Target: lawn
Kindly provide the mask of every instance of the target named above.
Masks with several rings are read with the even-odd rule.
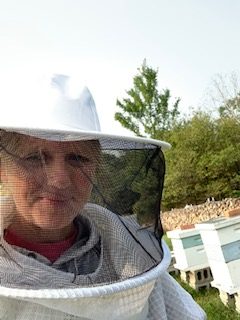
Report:
[[[192,296],[197,303],[203,308],[207,315],[207,319],[210,320],[240,320],[240,314],[238,313],[233,309],[229,307],[226,307],[221,301],[219,297],[219,293],[217,289],[213,288],[209,290],[204,289],[197,292],[186,284],[182,282],[181,282],[179,278],[177,278],[177,280]]]
[[[173,250],[171,241],[164,232],[163,239],[166,243],[172,252],[172,250]]]

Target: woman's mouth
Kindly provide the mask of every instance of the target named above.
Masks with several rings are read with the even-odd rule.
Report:
[[[66,197],[50,195],[51,196],[47,195],[45,197],[45,195],[40,197],[40,202],[43,203],[50,205],[63,205],[70,201],[70,198]]]

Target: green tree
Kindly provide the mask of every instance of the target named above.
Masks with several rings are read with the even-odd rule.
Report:
[[[169,132],[165,138],[172,144],[172,149],[166,152],[167,172],[165,181],[164,204],[164,208],[180,207],[186,204],[196,204],[200,202],[205,201],[206,197],[207,179],[207,171],[205,163],[200,166],[202,160],[202,156],[207,159],[208,154],[212,149],[214,145],[214,123],[209,115],[202,113],[197,113],[190,119],[179,124]]]
[[[220,199],[226,197],[236,197],[240,196],[240,125],[239,120],[237,116],[233,117],[221,117],[220,119],[216,119],[216,127],[215,144],[208,162],[209,180],[208,189],[215,198]]]
[[[187,204],[197,204],[206,201],[207,198],[212,197],[218,200],[227,197],[235,197],[240,195],[240,125],[238,119],[234,117],[211,118],[208,114],[202,113],[197,113],[190,120],[183,122],[169,132],[166,138],[172,145],[172,149],[166,152],[167,168],[167,173],[165,181],[164,208],[169,209],[173,207],[181,207]]]
[[[91,202],[95,203],[107,208],[113,212],[122,215],[129,215],[134,214],[139,222],[143,224],[155,222],[156,215],[159,211],[159,201],[161,194],[163,180],[164,164],[163,155],[160,149],[146,149],[134,150],[129,149],[123,150],[102,151],[102,156],[97,168],[96,174],[93,181],[94,186],[91,196]]]
[[[132,209],[133,205],[139,197],[137,193],[132,190],[131,185],[129,181],[134,174],[134,170],[137,166],[134,167],[130,152],[126,151],[126,152],[121,150],[117,151],[103,151],[101,161],[98,166],[95,177],[94,186],[91,201],[108,208],[114,212],[122,215],[125,214],[131,214],[133,213]],[[119,174],[116,178],[116,171]]]
[[[165,153],[167,166],[167,172],[165,182],[165,190],[163,196],[163,208],[181,207],[187,204],[196,204],[206,201],[207,198],[212,197],[219,200],[225,197],[234,197],[240,196],[240,97],[236,77],[230,82],[230,86],[226,85],[223,77],[216,84],[216,98],[219,98],[218,109],[218,118],[203,112],[197,112],[188,120],[179,120],[178,115],[179,98],[171,107],[170,102],[170,91],[166,89],[159,93],[157,86],[157,71],[147,66],[145,61],[138,70],[138,74],[133,78],[133,88],[127,91],[128,97],[121,101],[116,100],[121,112],[115,113],[115,118],[124,126],[138,135],[146,135],[152,138],[167,140],[172,144],[172,148]],[[149,221],[155,201],[153,197],[155,193],[153,189],[157,189],[159,179],[152,170],[147,176],[141,174],[141,179],[132,184],[133,195],[141,194],[141,197],[130,197],[133,213],[137,212],[141,217],[141,221]],[[229,92],[229,88],[235,89]]]
[[[158,70],[155,70],[147,65],[145,60],[138,70],[138,74],[133,79],[133,87],[129,90],[127,92],[128,97],[117,101],[117,105],[120,109],[120,112],[115,113],[115,119],[120,122],[122,126],[130,130],[139,136],[143,136],[147,135],[149,137],[154,138],[161,132],[171,129],[179,114],[178,107],[180,101],[179,97],[170,108],[170,91],[166,89],[159,93],[158,86]]]

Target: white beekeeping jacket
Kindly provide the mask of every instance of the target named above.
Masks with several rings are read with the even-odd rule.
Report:
[[[170,251],[163,242],[163,247],[164,253],[162,261],[154,268],[140,275],[115,283],[90,287],[69,287],[44,289],[40,288],[24,289],[19,285],[19,288],[15,287],[1,286],[0,291],[0,320],[68,320],[72,319],[85,320],[103,320],[107,319],[118,320],[177,320],[181,319],[192,320],[205,319],[205,315],[201,308],[195,303],[190,295],[181,288],[178,284],[167,272],[170,261]],[[2,244],[0,252],[0,274],[3,267],[11,273],[19,273],[19,277],[23,277],[17,266],[26,262],[20,259],[23,255],[7,244],[2,239]],[[82,214],[93,220],[99,214],[106,221],[110,222],[102,227],[100,222],[98,226],[99,230],[112,227],[115,231],[117,221],[112,213],[105,209],[99,210],[99,206],[88,204]],[[39,280],[46,278],[55,277],[55,282],[60,284],[65,282],[64,273],[52,275],[48,273],[49,269],[45,268],[43,264],[38,264],[43,268],[37,270],[36,279],[39,275]],[[120,222],[117,227],[118,231],[119,243],[126,235],[122,232]],[[2,218],[8,216],[4,210],[4,204],[1,207]],[[32,266],[25,272],[31,277],[30,271]],[[30,265],[33,258],[28,257]],[[18,258],[18,262],[12,262]],[[31,271],[36,273],[36,269]],[[7,208],[11,208],[8,204]]]

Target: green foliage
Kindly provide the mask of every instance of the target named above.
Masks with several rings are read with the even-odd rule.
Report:
[[[136,180],[132,185],[133,191],[141,195],[138,200],[133,207],[133,211],[136,215],[140,224],[151,224],[155,222],[156,214],[160,211],[159,202],[160,204],[162,185],[163,185],[164,161],[162,152],[158,149],[152,150],[146,151],[148,156],[145,161],[146,165],[144,168],[139,174]]]
[[[118,213],[122,215],[129,214],[133,214],[133,206],[139,197],[139,194],[132,189],[131,179],[134,175],[134,171],[137,167],[137,163],[133,163],[131,151],[125,153],[124,151],[118,150],[120,151],[103,152],[102,156],[102,160],[98,167],[97,172],[95,178],[97,181],[93,184],[98,186],[97,190],[94,189],[92,193],[92,201],[97,203],[103,206],[107,205],[114,212]],[[116,178],[116,171],[119,174]]]
[[[162,133],[167,132],[173,128],[179,114],[178,107],[180,99],[177,99],[170,107],[170,91],[166,89],[159,93],[158,86],[158,82],[157,77],[158,71],[146,65],[146,60],[138,70],[138,74],[133,79],[133,88],[127,91],[127,97],[121,101],[117,99],[117,104],[120,110],[115,115],[115,119],[120,122],[122,126],[130,130],[139,136],[147,136],[153,138],[157,137],[160,131]],[[156,217],[156,212],[159,213],[159,201],[161,194],[163,180],[160,172],[157,172],[160,166],[155,164],[161,162],[161,168],[163,168],[163,159],[160,155],[152,163],[153,165],[148,172],[141,172],[138,178],[132,186],[132,191],[142,195],[133,206],[133,213],[136,214],[140,223],[151,223]]]
[[[161,196],[160,190],[163,183],[163,165],[158,163],[163,161],[163,155],[160,149],[142,149],[140,150],[119,150],[107,151],[102,153],[102,160],[99,164],[95,177],[94,186],[98,186],[93,189],[91,197],[91,201],[107,207],[114,212],[123,215],[128,215],[135,214],[140,224],[148,224],[155,221],[156,213],[160,211],[159,204],[159,200]]]
[[[205,113],[197,113],[189,120],[180,124],[168,133],[168,140],[172,144],[173,148],[166,153],[167,165],[168,170],[165,182],[164,205],[165,209],[184,206],[186,204],[195,204],[203,202],[209,197],[213,197],[218,200],[227,197],[239,196],[240,192],[240,125],[237,118],[223,117],[215,120]]]
[[[163,239],[171,251],[173,250],[173,248],[172,244],[171,239],[167,237],[166,233],[164,233],[163,238]]]
[[[163,202],[163,210],[170,209],[174,207],[181,207],[187,204],[196,204],[205,202],[207,198],[213,197],[217,200],[227,197],[240,197],[240,96],[238,92],[235,97],[225,98],[223,87],[218,85],[218,90],[223,98],[219,110],[219,117],[215,118],[203,112],[197,112],[188,120],[179,120],[178,104],[180,100],[176,100],[171,108],[170,103],[170,93],[168,89],[158,92],[157,71],[146,65],[145,60],[133,80],[133,88],[127,91],[128,97],[116,102],[121,111],[114,116],[122,125],[138,135],[146,135],[156,139],[165,140],[172,144],[172,149],[165,153],[167,166]],[[154,200],[152,187],[157,186],[157,177],[149,175],[143,178],[135,187],[135,192],[143,195],[133,207],[145,221],[151,214],[151,210]]]
[[[179,99],[176,100],[170,109],[170,91],[166,89],[159,93],[157,86],[158,86],[157,75],[158,71],[146,65],[146,61],[144,61],[142,65],[138,70],[139,72],[133,79],[133,88],[127,91],[128,97],[121,100],[123,101],[117,100],[117,105],[121,110],[115,114],[115,119],[120,122],[122,126],[130,130],[139,136],[147,135],[154,138],[159,131],[165,131],[171,129],[179,113],[178,109]]]

